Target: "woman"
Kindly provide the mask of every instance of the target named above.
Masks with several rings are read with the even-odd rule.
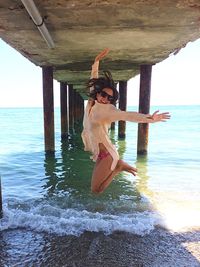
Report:
[[[166,120],[170,118],[169,112],[162,113],[154,112],[153,115],[143,114],[136,112],[127,112],[116,109],[115,104],[118,98],[118,93],[111,75],[109,72],[104,72],[104,77],[98,77],[99,61],[106,56],[110,49],[105,49],[96,57],[93,65],[92,66],[91,78],[88,83],[88,87],[90,88],[90,97],[87,104],[84,116],[82,137],[85,147],[85,151],[90,151],[92,154],[92,159],[96,162],[93,171],[91,183],[91,189],[93,193],[102,193],[108,186],[117,174],[122,171],[126,171],[136,176],[137,169],[131,166],[119,158],[119,155],[115,147],[109,139],[108,130],[112,122],[123,120],[140,123],[153,123]]]

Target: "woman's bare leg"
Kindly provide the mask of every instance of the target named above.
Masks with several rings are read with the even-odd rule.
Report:
[[[113,160],[111,156],[109,154],[106,158],[100,159],[97,160],[93,171],[91,183],[91,191],[94,193],[100,193],[100,187],[103,182],[113,173],[110,168]]]
[[[110,169],[112,162],[113,159],[112,158],[109,154],[106,158],[100,160],[98,159],[94,168],[92,177],[91,188],[92,192],[97,193],[102,193],[109,185],[115,176],[122,171],[126,171],[133,174],[134,175],[136,175],[137,169],[131,166],[122,160],[119,160],[115,169],[112,172]]]

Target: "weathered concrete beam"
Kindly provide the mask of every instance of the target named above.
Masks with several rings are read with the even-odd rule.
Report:
[[[67,82],[71,84],[79,83],[84,84],[89,77],[92,63],[96,55],[104,48],[109,47],[111,52],[108,55],[101,63],[100,70],[108,69],[112,72],[114,80],[128,80],[136,75],[140,65],[145,64],[155,64],[165,59],[174,52],[176,53],[189,42],[199,39],[199,20],[200,0],[169,0],[165,1],[161,0],[135,1],[128,0],[120,1],[94,1],[86,0],[82,1],[78,0],[70,1],[63,0],[37,1],[37,6],[43,16],[48,18],[45,22],[51,35],[55,42],[55,49],[48,49],[46,44],[33,23],[29,18],[25,9],[21,7],[20,1],[7,0],[1,1],[0,10],[0,37],[25,57],[38,66],[54,66],[54,78],[58,81]]]
[[[77,91],[86,92],[86,87],[85,85],[87,81],[90,76],[90,71],[87,71],[83,70],[81,71],[68,69],[60,70],[55,69],[54,72],[54,77],[56,80],[65,82],[66,80],[69,84],[73,84],[74,87]],[[117,83],[120,80],[128,80],[133,77],[139,73],[139,66],[135,66],[135,69],[131,68],[133,64],[129,66],[129,68],[123,65],[123,61],[120,66],[119,64],[119,69],[114,68],[113,70],[112,64],[109,64],[109,62],[105,62],[101,64],[100,71],[100,76],[101,74],[101,70],[111,70],[113,78]],[[91,58],[91,65],[93,61]],[[82,64],[85,65],[84,61]],[[90,70],[90,66],[89,69]]]

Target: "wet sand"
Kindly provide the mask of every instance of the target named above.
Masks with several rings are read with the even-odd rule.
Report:
[[[101,233],[86,232],[79,237],[73,236],[61,236],[52,235],[30,231],[24,229],[4,231],[0,234],[0,266],[42,266],[46,267],[50,266],[83,267],[161,267],[193,267],[200,266],[200,230],[189,231],[184,233],[174,233],[158,228],[143,237],[124,232],[116,232],[107,236]]]

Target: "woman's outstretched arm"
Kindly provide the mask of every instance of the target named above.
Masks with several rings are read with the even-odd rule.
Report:
[[[144,114],[136,112],[131,112],[122,111],[118,109],[112,105],[109,105],[109,109],[102,109],[101,113],[99,114],[97,120],[106,122],[110,123],[116,121],[121,121],[119,120],[125,121],[129,121],[139,123],[154,123],[168,120],[172,116],[170,116],[169,112],[159,113],[159,111],[158,110],[153,113],[152,115],[148,114]]]

